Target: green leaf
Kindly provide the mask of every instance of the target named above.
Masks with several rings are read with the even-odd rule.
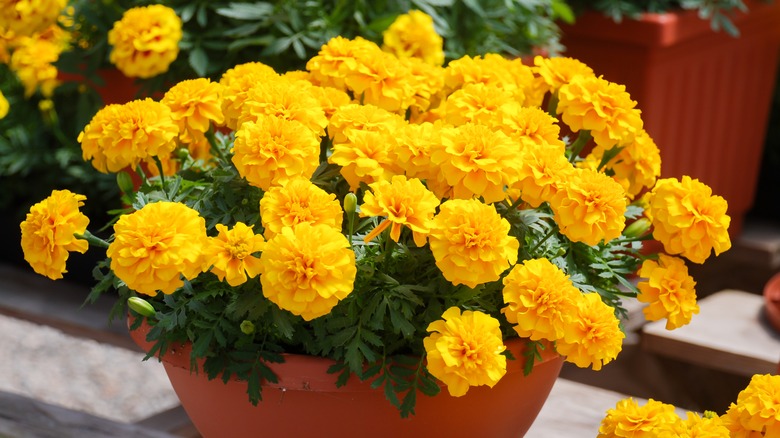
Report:
[[[208,71],[209,61],[207,53],[200,47],[197,47],[190,51],[188,59],[190,66],[194,69],[195,73],[202,77],[206,76]]]
[[[271,3],[263,2],[256,2],[252,3],[230,3],[228,7],[215,8],[215,12],[219,15],[230,18],[241,20],[252,21],[266,19],[273,13],[274,7]]]

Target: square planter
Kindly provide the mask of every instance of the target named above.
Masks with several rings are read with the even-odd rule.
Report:
[[[645,14],[638,20],[627,19],[618,24],[599,13],[589,12],[579,17],[574,25],[562,25],[565,55],[579,59],[610,81],[624,84],[642,112],[645,128],[662,151],[662,177],[679,177],[686,174],[705,183],[729,202],[730,232],[732,239],[739,235],[744,217],[753,205],[780,53],[780,2],[747,1],[749,13],[738,13],[731,19],[741,32],[739,37],[711,30],[709,21],[700,19],[695,11],[683,11],[660,14]]]

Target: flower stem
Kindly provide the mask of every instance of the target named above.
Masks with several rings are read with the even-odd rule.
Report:
[[[75,233],[74,232],[74,236],[79,239],[85,240],[91,245],[96,247],[105,248],[109,248],[109,243],[106,241],[94,235],[86,229],[83,234]]]
[[[204,133],[210,145],[212,152],[219,157],[220,161],[228,162],[228,159],[224,152],[217,144],[216,138],[214,133],[213,128],[209,128],[209,130]]]
[[[538,242],[529,250],[529,254],[533,254],[537,249],[557,231],[557,227],[552,227],[548,233]]]
[[[579,131],[577,139],[573,142],[570,149],[571,153],[569,160],[572,164],[575,161],[584,147],[592,138],[592,136],[588,130]]]

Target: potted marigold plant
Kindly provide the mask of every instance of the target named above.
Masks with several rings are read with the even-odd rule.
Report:
[[[128,319],[132,336],[149,354],[162,360],[186,410],[204,437],[254,431],[279,435],[395,436],[426,433],[498,436],[520,436],[533,422],[565,360],[598,370],[619,356],[624,335],[620,327],[624,298],[645,301],[648,320],[667,319],[669,329],[686,324],[697,310],[694,284],[681,257],[698,263],[729,248],[727,204],[703,183],[690,178],[657,180],[661,158],[624,86],[599,78],[587,65],[570,58],[536,58],[534,66],[495,54],[458,58],[442,66],[442,45],[429,19],[426,26],[411,39],[392,25],[384,36],[384,48],[363,38],[333,37],[300,71],[280,72],[258,61],[236,65],[215,81],[204,78],[177,82],[159,100],[147,99],[101,108],[79,137],[84,156],[101,172],[116,172],[126,208],[119,212],[111,236],[104,240],[87,232],[89,221],[79,210],[87,200],[80,194],[60,190],[33,207],[21,226],[24,254],[35,271],[52,278],[62,277],[70,251],[86,251],[90,244],[105,248],[108,258],[96,267],[98,282],[90,298],[114,290],[119,296],[115,316]],[[665,254],[646,254],[641,248],[652,224],[653,236],[664,243]],[[638,272],[645,279],[636,285],[628,278]],[[397,20],[423,19],[416,11]],[[452,414],[476,420],[451,422]]]

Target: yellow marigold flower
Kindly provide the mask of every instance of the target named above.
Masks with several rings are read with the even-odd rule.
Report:
[[[566,356],[566,361],[583,368],[590,366],[597,371],[616,358],[622,348],[622,340],[626,337],[620,328],[620,321],[615,315],[613,308],[602,301],[599,293],[588,293],[579,295],[577,302],[577,311],[568,315],[565,327],[565,336],[556,343],[556,350],[562,355]]]
[[[115,22],[112,28],[108,33],[108,42],[112,47],[109,57],[110,61],[124,74],[129,77],[149,78],[168,71],[170,64],[177,58],[179,51],[179,42],[182,37],[182,22],[173,9],[159,4],[137,7],[126,10],[119,21]]]
[[[267,191],[272,185],[283,185],[293,177],[302,176],[309,179],[319,164],[320,138],[307,127],[298,121],[285,119],[273,116],[259,116],[257,122],[244,122],[236,133],[232,150],[233,154],[232,161],[241,176],[247,179],[248,183]]]
[[[591,133],[596,143],[609,148],[616,145],[623,145],[634,141],[634,137],[643,127],[640,111],[635,108],[636,104],[625,90],[625,86],[610,82],[600,77],[580,75],[573,77],[569,83],[562,86],[558,92],[559,101],[556,112],[561,115],[563,121],[573,131],[587,130]]]
[[[328,86],[343,90],[346,90],[345,78],[358,70],[359,60],[375,52],[381,52],[380,48],[374,43],[361,37],[350,39],[338,36],[331,39],[323,45],[317,55],[311,58],[306,64],[306,68],[310,73],[312,82],[321,86]]]
[[[467,123],[483,124],[492,127],[490,128],[501,126],[501,115],[499,111],[501,107],[510,103],[515,103],[512,94],[499,87],[482,83],[466,84],[460,89],[447,96],[444,119],[447,123],[458,126]]]
[[[214,166],[213,157],[211,150],[211,144],[204,133],[197,132],[193,132],[193,134],[186,146],[191,156],[194,160],[202,162],[202,167],[207,168]]]
[[[282,79],[274,80],[269,77],[262,82],[247,90],[246,99],[243,103],[237,124],[240,129],[243,123],[249,121],[256,121],[263,116],[271,116],[300,123],[318,136],[325,136],[325,128],[328,124],[325,112],[316,97],[308,92],[312,85],[305,81],[290,82]]]
[[[2,119],[8,114],[10,107],[8,100],[5,97],[2,92],[1,90],[0,93],[0,119]]]
[[[175,140],[179,132],[176,123],[172,120],[170,107],[148,98],[143,100],[135,100],[122,105],[116,104],[107,105],[99,110],[77,138],[81,144],[84,160],[91,160],[94,167],[102,173],[117,172],[129,166],[134,168],[143,160],[154,156],[167,157],[176,147]]]
[[[445,89],[449,92],[459,89],[468,84],[480,83],[498,87],[511,94],[515,100],[526,106],[540,106],[544,90],[539,90],[534,81],[534,76],[531,68],[522,64],[521,60],[510,60],[498,54],[487,54],[483,57],[479,56],[473,57],[467,56],[451,61],[444,70]]]
[[[400,62],[406,66],[409,70],[409,75],[408,79],[415,93],[413,96],[413,102],[410,108],[410,121],[423,117],[426,111],[433,107],[438,106],[443,98],[443,87],[444,83],[443,74],[443,67],[431,65],[417,58],[401,58]]]
[[[576,312],[576,303],[581,293],[572,283],[564,272],[545,258],[527,260],[521,264],[515,265],[503,281],[503,299],[506,305],[502,311],[520,337],[536,340],[546,339],[552,341],[562,339],[565,333],[565,316]]]
[[[241,109],[247,98],[247,91],[259,83],[269,80],[278,79],[279,75],[275,72],[273,68],[265,64],[258,62],[251,62],[240,64],[226,71],[221,77],[219,83],[224,86],[222,104],[222,109],[225,119],[225,125],[234,130],[238,128],[238,120],[241,114]]]
[[[67,0],[5,0],[0,3],[0,29],[4,29],[12,31],[18,36],[30,36],[39,32],[56,23],[61,13],[65,8],[67,4]]]
[[[425,122],[420,124],[402,123],[396,132],[397,138],[397,144],[396,153],[402,168],[409,177],[417,177],[424,180],[429,178],[433,178],[438,171],[435,167],[431,165],[431,152],[435,145],[441,144],[441,135],[442,125],[439,123],[433,123]]]
[[[423,185],[418,178],[407,179],[405,175],[397,175],[392,177],[391,181],[378,181],[369,185],[370,191],[365,192],[363,204],[360,213],[360,217],[383,216],[387,218],[371,231],[363,240],[367,243],[387,228],[391,227],[390,236],[395,243],[399,241],[402,226],[406,226],[412,230],[414,242],[419,247],[424,246],[432,224],[433,217],[439,204],[439,199]]]
[[[351,96],[344,91],[331,87],[314,86],[308,87],[309,94],[316,99],[323,110],[329,122],[333,115],[340,107],[348,105],[352,102]]]
[[[357,99],[367,104],[371,104],[395,113],[401,113],[414,103],[416,91],[408,80],[410,73],[409,67],[394,56],[380,50],[368,53],[358,59],[358,64],[356,70],[348,74],[344,79],[347,87]]]
[[[389,135],[397,131],[405,122],[402,118],[395,114],[373,105],[347,104],[336,109],[330,119],[327,129],[328,135],[332,140],[334,144],[340,143],[344,143],[349,141],[347,137],[348,131],[373,131],[385,133]]]
[[[443,39],[435,30],[432,17],[420,10],[412,10],[408,13],[397,16],[393,23],[383,32],[383,50],[392,53],[399,58],[416,57],[427,63],[441,66],[444,62]]]
[[[121,216],[114,226],[114,240],[107,249],[107,255],[111,260],[110,268],[129,288],[139,293],[154,296],[160,291],[170,295],[183,285],[182,277],[188,280],[195,278],[203,269],[203,251],[207,242],[205,221],[197,211],[179,202],[160,201],[148,204],[135,212]]]
[[[646,213],[651,220],[654,228],[653,237],[662,243],[666,252],[670,254],[680,255],[695,263],[703,263],[714,250],[716,256],[732,247],[728,232],[730,218],[726,213],[728,206],[727,201],[719,196],[713,196],[711,188],[698,180],[685,175],[681,180],[670,178],[658,180],[652,191],[644,197],[647,207]]]
[[[221,107],[222,92],[223,88],[221,84],[212,82],[206,77],[182,81],[170,88],[162,97],[161,102],[167,105],[172,111],[171,117],[177,124],[179,128],[179,138],[187,144],[195,140],[197,133],[203,133],[209,130],[212,124],[221,125],[225,122]]]
[[[638,301],[650,304],[643,309],[644,316],[650,321],[656,321],[667,317],[666,329],[671,330],[680,327],[689,323],[693,314],[699,314],[699,308],[696,299],[695,287],[696,283],[688,273],[687,266],[682,259],[659,253],[659,261],[648,260],[644,261],[638,273],[639,276],[648,279],[637,284],[639,290]]]
[[[603,240],[607,242],[620,236],[625,225],[625,213],[628,202],[623,187],[607,175],[586,169],[576,169],[569,175],[569,179],[562,183],[550,202],[552,208],[554,212],[554,218],[562,233],[574,242],[583,242],[589,245],[596,245]]]
[[[640,407],[632,397],[618,402],[615,408],[607,411],[606,417],[602,420],[597,438],[640,437],[654,437],[659,431],[682,421],[676,413],[674,406],[650,399],[645,405]]]
[[[355,256],[346,237],[330,225],[302,223],[292,228],[287,227],[268,242],[261,256],[262,268],[261,282],[264,295],[280,307],[302,317],[307,321],[329,313],[334,306],[351,293],[356,275]]]
[[[341,174],[348,183],[353,191],[357,190],[361,182],[368,184],[378,181],[388,180],[394,175],[402,174],[402,171],[397,162],[397,157],[394,152],[395,148],[395,140],[390,133],[373,131],[357,130],[348,130],[349,138],[345,143],[333,143],[333,153],[328,158],[328,162],[341,166]]]
[[[591,77],[595,76],[594,71],[583,62],[573,58],[567,57],[548,57],[536,56],[534,59],[535,71],[543,80],[549,90],[555,92],[562,86],[569,83],[574,77],[581,76],[586,76]]]
[[[10,66],[25,88],[25,96],[29,97],[39,90],[44,97],[52,97],[55,88],[60,84],[57,78],[57,68],[53,65],[59,58],[62,48],[55,42],[37,38],[24,37],[20,39],[10,58]]]
[[[221,281],[226,280],[230,286],[237,286],[246,282],[248,278],[253,278],[259,275],[261,271],[260,259],[252,254],[261,252],[265,245],[265,240],[262,235],[256,235],[251,228],[241,222],[237,222],[231,230],[223,224],[216,224],[218,236],[208,238],[208,242],[204,250],[204,261],[207,265],[204,270],[211,268],[211,272],[218,276]]]
[[[475,199],[467,200],[450,200],[443,203],[438,214],[434,218],[434,222],[429,235],[429,244],[437,265],[446,279],[455,285],[464,284],[471,288],[484,283],[498,280],[501,274],[517,261],[517,253],[519,246],[517,239],[509,235],[510,225],[507,220],[501,217],[493,206],[485,204]]]
[[[482,197],[487,204],[500,201],[505,198],[504,187],[515,183],[518,177],[517,170],[520,164],[517,145],[502,132],[492,130],[487,126],[468,123],[458,127],[442,131],[442,145],[434,150],[431,157],[432,164],[440,168],[441,178],[450,188],[448,194],[434,190],[440,198],[449,197],[459,199],[466,199],[474,197]]]
[[[723,421],[727,428],[732,431],[733,436],[760,436],[771,437],[780,436],[780,375],[756,374],[751,379],[747,387],[738,394],[736,404],[732,403],[727,412],[723,417]]]
[[[559,190],[562,183],[567,180],[575,173],[575,169],[556,145],[538,145],[534,143],[527,142],[522,144],[519,155],[520,156],[519,177],[518,181],[511,186],[507,192],[514,200],[519,196],[525,202],[535,208],[539,206],[544,202],[550,202]]]
[[[293,227],[301,223],[318,224],[324,224],[341,231],[343,212],[339,203],[334,194],[331,194],[316,186],[307,178],[300,177],[292,179],[284,185],[271,187],[263,196],[260,202],[260,213],[265,232],[266,238],[270,239],[287,227]]]
[[[524,107],[515,102],[501,106],[498,110],[498,124],[494,128],[499,129],[516,141],[524,144],[547,145],[554,146],[562,156],[565,151],[565,144],[560,138],[560,127],[557,120],[539,107]]]
[[[684,422],[688,435],[692,438],[724,438],[730,436],[730,431],[723,423],[720,417],[714,414],[710,415],[700,416],[696,413],[692,412],[687,412],[687,417]]]
[[[54,190],[49,197],[31,207],[24,221],[20,224],[21,232],[21,244],[25,259],[36,272],[54,280],[63,278],[62,274],[67,272],[66,264],[70,251],[85,253],[89,247],[86,240],[76,238],[73,234],[85,234],[89,219],[78,208],[84,205],[85,196],[73,193],[67,190]]]
[[[506,373],[506,357],[502,354],[506,348],[503,344],[499,321],[487,314],[477,311],[462,311],[456,307],[451,307],[444,312],[441,320],[432,322],[426,330],[432,333],[423,340],[427,356],[427,369],[436,378],[446,384],[449,394],[454,397],[464,396],[471,386],[487,385],[492,388]]]

